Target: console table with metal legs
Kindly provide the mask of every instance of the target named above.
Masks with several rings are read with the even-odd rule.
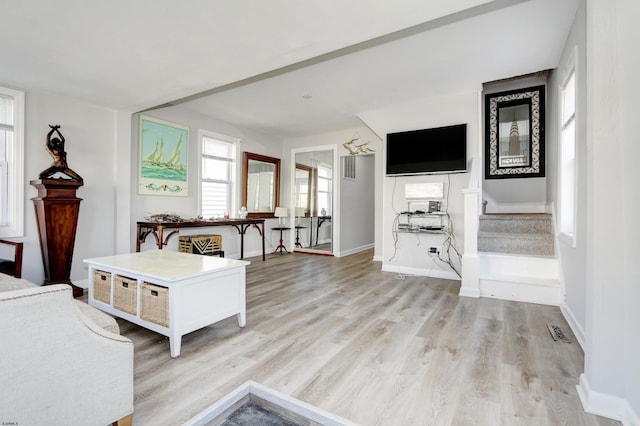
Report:
[[[136,252],[140,252],[140,245],[144,243],[149,234],[153,235],[156,241],[157,248],[161,250],[167,243],[170,237],[179,232],[180,228],[208,227],[221,226],[230,226],[235,228],[240,236],[240,259],[244,259],[244,236],[248,228],[255,227],[261,236],[262,240],[262,261],[266,260],[265,250],[264,219],[219,219],[221,220],[201,221],[167,222],[137,222],[136,243]],[[165,237],[164,229],[172,229]]]

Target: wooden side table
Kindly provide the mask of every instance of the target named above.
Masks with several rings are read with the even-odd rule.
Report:
[[[301,248],[303,247],[300,241],[300,229],[305,229],[308,227],[300,225],[296,225],[295,227],[296,231],[296,235],[295,246],[297,248]]]
[[[280,235],[279,244],[276,248],[273,253],[275,253],[279,252],[281,254],[285,254],[282,252],[287,252],[288,254],[288,251],[284,245],[283,242],[283,231],[290,230],[290,228],[288,227],[275,227],[271,229],[273,230],[280,231]]]

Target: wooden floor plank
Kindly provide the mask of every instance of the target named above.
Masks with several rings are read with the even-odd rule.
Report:
[[[579,345],[554,342],[545,326],[551,321],[569,330],[558,308],[497,300],[457,297],[460,281],[398,275],[381,271],[370,250],[344,258],[298,254],[269,255],[266,262],[254,257],[247,269],[247,326],[239,329],[235,316],[184,336],[180,358],[171,359],[167,338],[119,319],[122,333],[135,343],[135,402],[134,425],[179,425],[250,379],[362,425],[541,425],[545,424],[612,425],[618,423],[584,413],[575,390],[584,357]]]

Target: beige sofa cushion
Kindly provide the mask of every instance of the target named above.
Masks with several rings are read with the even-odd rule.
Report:
[[[133,413],[133,343],[125,337],[109,332],[90,321],[80,312],[69,285],[63,284],[45,285],[0,292],[0,343],[2,350],[0,362],[0,418],[9,422],[22,425],[108,425]]]
[[[82,314],[88,319],[100,327],[112,333],[116,334],[120,334],[120,330],[118,324],[114,318],[107,314],[93,307],[82,301],[75,299],[76,305],[79,309]]]
[[[114,334],[120,334],[119,326],[114,318],[107,314],[95,308],[80,300],[74,299],[76,307],[83,316],[100,327]],[[0,292],[10,291],[34,287],[38,287],[38,286],[26,280],[17,278],[0,273]]]
[[[16,278],[5,274],[0,274],[0,292],[17,290],[26,288],[35,287],[36,285],[26,280],[20,278]]]

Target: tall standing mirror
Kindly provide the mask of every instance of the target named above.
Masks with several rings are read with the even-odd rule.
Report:
[[[294,152],[295,171],[293,177],[295,224],[295,250],[305,252],[333,253],[334,205],[334,149],[325,150]]]
[[[243,181],[242,206],[246,206],[249,218],[274,218],[275,209],[278,205],[280,200],[279,190],[280,184],[280,159],[253,153],[243,152]]]

